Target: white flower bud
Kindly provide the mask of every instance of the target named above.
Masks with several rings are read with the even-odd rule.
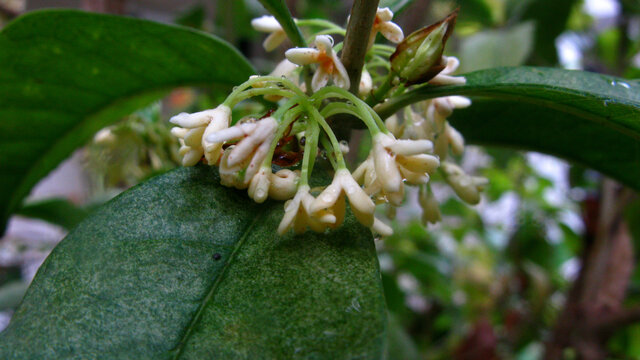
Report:
[[[438,203],[430,190],[425,186],[421,186],[419,192],[419,203],[423,210],[422,218],[422,222],[425,226],[428,223],[434,224],[441,221],[441,214]]]
[[[270,167],[261,167],[260,169],[251,179],[248,191],[249,196],[257,203],[261,203],[265,201],[269,194],[270,180],[272,172]]]
[[[211,121],[206,128],[202,137],[202,145],[207,162],[211,165],[216,163],[220,157],[222,150],[222,142],[209,141],[210,134],[212,134],[228,127],[231,120],[231,110],[228,106],[221,104],[212,111],[212,117]]]
[[[299,170],[293,171],[286,169],[282,169],[275,173],[270,175],[270,181],[269,196],[276,200],[286,200],[292,198],[295,194],[300,172]]]

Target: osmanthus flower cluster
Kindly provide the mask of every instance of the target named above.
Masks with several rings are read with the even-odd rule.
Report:
[[[405,107],[399,117],[395,115],[383,122],[374,107],[418,84],[429,86],[464,84],[464,78],[453,75],[459,64],[457,59],[443,56],[444,45],[455,23],[455,14],[427,28],[414,32],[405,39],[401,28],[392,22],[393,14],[388,8],[378,9],[369,37],[369,46],[358,94],[350,93],[350,78],[338,54],[344,45],[331,36],[345,36],[345,29],[333,23],[320,19],[296,20],[297,25],[307,32],[309,46],[285,50],[284,57],[271,74],[264,76],[255,75],[234,89],[217,108],[191,114],[181,113],[170,119],[176,126],[171,132],[180,139],[183,166],[192,166],[201,162],[218,167],[222,185],[246,190],[253,200],[261,204],[268,198],[285,201],[283,218],[278,228],[280,235],[292,229],[298,234],[311,229],[320,232],[339,227],[344,221],[348,204],[355,218],[365,226],[382,235],[391,235],[391,228],[374,216],[377,204],[401,205],[406,197],[405,185],[419,186],[419,201],[423,208],[425,221],[434,222],[440,219],[439,207],[429,188],[431,176],[438,173],[464,201],[474,204],[479,201],[479,192],[486,183],[484,179],[468,175],[450,160],[452,155],[461,155],[464,149],[464,138],[446,120],[454,109],[470,106],[470,99],[457,96],[432,99]],[[344,159],[345,146],[338,139],[333,129],[344,118],[358,118],[371,135],[372,145],[368,157],[351,172]],[[274,17],[265,16],[251,21],[255,29],[269,34],[263,45],[268,52],[274,50],[287,41],[287,34]],[[233,120],[232,110],[241,103],[261,96],[273,105],[252,116]],[[320,158],[329,160],[334,170],[331,183],[323,187],[311,187],[314,166]],[[397,47],[373,43],[379,32],[392,43],[400,43]]]

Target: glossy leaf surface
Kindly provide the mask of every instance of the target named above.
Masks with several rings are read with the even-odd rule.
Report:
[[[455,111],[453,121],[469,141],[486,144],[505,145],[513,147],[549,153],[584,164],[602,172],[636,189],[640,189],[640,82],[592,73],[544,68],[520,67],[492,69],[466,74],[467,84],[459,86],[427,86],[419,87],[377,108],[380,114],[386,117],[405,105],[429,98],[451,95],[474,96],[474,104],[468,109]]]
[[[219,186],[217,170],[208,167],[180,168],[151,180],[124,193],[94,212],[58,245],[40,269],[7,330],[0,334],[0,358],[128,358],[132,359],[185,358],[380,358],[384,348],[386,313],[375,249],[370,232],[349,215],[342,227],[325,235],[308,233],[303,236],[277,236],[275,231],[283,213],[283,203],[255,204],[244,192]]]
[[[188,29],[140,20],[66,10],[51,10],[31,13],[17,19],[0,32],[0,144],[0,186],[3,190],[0,196],[0,231],[8,217],[35,184],[76,148],[82,145],[99,129],[152,102],[174,87],[192,85],[225,84],[231,86],[247,79],[254,71],[242,55],[224,41],[207,34]]]

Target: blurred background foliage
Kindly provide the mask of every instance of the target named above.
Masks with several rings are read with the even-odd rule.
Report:
[[[480,205],[471,208],[457,201],[451,191],[434,183],[433,192],[442,205],[443,221],[436,225],[423,226],[416,192],[407,193],[407,205],[392,215],[396,235],[376,242],[389,312],[389,357],[393,359],[535,359],[541,357],[545,342],[565,302],[567,293],[580,268],[580,257],[595,225],[594,209],[598,209],[602,177],[593,171],[547,156],[504,149],[471,147],[461,160],[465,169],[485,176],[491,181]],[[640,77],[640,2],[631,0],[381,0],[381,6],[391,6],[406,35],[443,17],[458,6],[461,17],[445,54],[459,56],[463,72],[501,66],[536,65],[581,69],[632,78]],[[42,219],[69,229],[97,205],[127,188],[178,165],[177,143],[170,133],[169,114],[214,107],[228,89],[177,89],[162,102],[148,107],[99,132],[82,152],[82,163],[89,179],[89,199],[78,204],[59,198],[25,204],[22,215]],[[213,1],[202,0],[171,14],[174,23],[213,33],[236,45],[262,72],[269,72],[282,57],[281,50],[266,55],[261,46],[263,36],[251,29],[249,21],[265,12],[255,0]],[[14,238],[0,241],[0,310],[8,314],[18,303],[30,278],[23,270],[24,263],[15,259],[33,248]],[[286,1],[297,18],[325,18],[344,25],[351,2],[328,0]],[[614,359],[640,359],[640,324],[619,329],[607,344]],[[0,25],[26,9],[24,1],[0,0]],[[632,204],[626,213],[638,249],[640,245],[640,204]],[[629,288],[626,304],[640,303],[640,272],[636,266]],[[354,154],[367,153],[369,142],[354,136],[351,145]],[[234,115],[235,119],[253,113],[250,107]],[[46,244],[40,251],[48,252],[54,244]]]

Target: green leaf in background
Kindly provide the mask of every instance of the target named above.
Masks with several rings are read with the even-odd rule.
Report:
[[[0,233],[7,219],[34,185],[74,150],[85,143],[97,130],[156,100],[173,87],[193,85],[225,84],[231,86],[245,80],[255,71],[242,55],[222,40],[197,31],[140,20],[66,10],[51,10],[31,13],[17,19],[0,32],[0,186],[3,190],[0,200]]]
[[[495,30],[488,30],[479,32],[467,37],[463,38],[460,45],[460,52],[461,72],[468,72],[496,67],[509,66],[516,66],[523,65],[530,55],[533,48],[535,25],[533,22],[526,22],[510,28]]]
[[[415,0],[382,0],[378,3],[380,8],[389,7],[390,9],[394,14],[394,16],[396,16],[400,14],[406,10]]]
[[[460,14],[457,20],[463,27],[465,23],[477,23],[486,26],[492,26],[494,22],[494,16],[491,7],[486,0],[454,0],[454,7],[460,7]]]
[[[89,211],[79,207],[64,199],[55,198],[25,203],[15,214],[46,221],[53,224],[58,225],[68,230],[72,229],[88,215]]]
[[[300,30],[295,23],[293,18],[286,4],[283,0],[259,0],[266,10],[270,12],[278,21],[293,44],[298,47],[305,47],[306,43]]]
[[[303,236],[277,236],[275,231],[283,213],[283,203],[255,204],[244,192],[222,187],[215,167],[180,168],[142,184],[124,193],[93,213],[56,247],[40,269],[8,328],[0,334],[0,358],[127,358],[131,359],[186,358],[318,358],[337,359],[354,358],[373,359],[382,357],[386,335],[386,312],[376,254],[371,233],[349,215],[344,226],[327,234],[308,233]]]
[[[0,286],[0,311],[4,311],[11,310],[15,309],[20,303],[26,291],[29,284],[23,281],[17,280],[19,281],[13,281],[6,284]]]
[[[547,68],[517,67],[486,70],[466,74],[467,84],[458,86],[424,86],[418,87],[376,108],[381,116],[387,117],[403,106],[417,101],[440,96],[457,95],[484,97],[483,101],[475,98],[471,108],[455,111],[451,122],[472,142],[500,145],[548,153],[584,164],[602,172],[636,189],[640,189],[640,82],[592,73]]]
[[[555,39],[565,30],[572,7],[576,4],[576,0],[513,0],[515,11],[511,21],[525,21],[530,20],[534,21],[536,25],[535,42],[535,50],[532,57],[533,64],[538,65],[555,65],[559,61],[555,44]]]

